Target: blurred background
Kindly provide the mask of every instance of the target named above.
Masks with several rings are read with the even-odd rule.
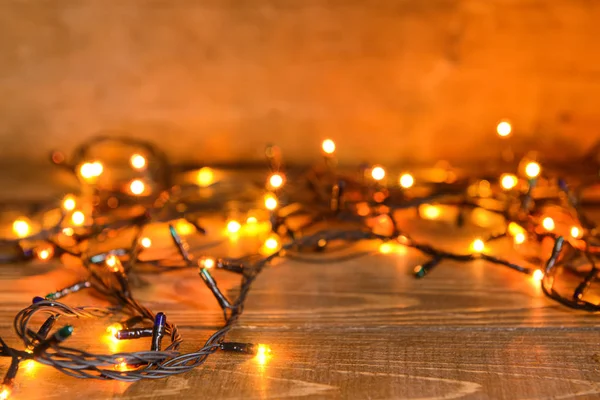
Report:
[[[276,142],[289,162],[307,163],[320,155],[320,141],[327,137],[336,140],[339,158],[346,163],[375,162],[384,164],[429,163],[444,159],[457,164],[499,157],[501,144],[495,126],[505,118],[513,124],[510,146],[518,153],[532,149],[540,151],[543,159],[562,161],[584,154],[599,137],[600,117],[597,106],[600,93],[600,2],[589,0],[259,0],[248,2],[229,0],[49,0],[43,1],[4,0],[0,1],[0,153],[5,161],[47,162],[50,149],[69,151],[102,129],[117,130],[158,143],[174,160],[201,164],[263,160],[265,143]]]

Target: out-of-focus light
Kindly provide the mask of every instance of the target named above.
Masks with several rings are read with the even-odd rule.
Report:
[[[111,338],[112,339],[118,340],[116,337],[117,332],[124,329],[123,325],[119,323],[113,323],[106,328],[106,331]]]
[[[74,231],[73,228],[69,227],[67,227],[62,230],[62,233],[67,236],[72,236],[74,235]]]
[[[541,170],[539,163],[535,162],[531,161],[533,162],[530,162],[526,165],[525,170],[526,175],[530,178],[534,178],[538,176],[540,174]]]
[[[272,194],[267,194],[264,199],[265,207],[269,210],[274,210],[276,207],[277,209],[278,203],[276,197]]]
[[[269,237],[265,242],[265,247],[270,250],[276,250],[279,246],[279,242],[277,238],[273,237]]]
[[[570,233],[573,238],[580,238],[581,234],[581,230],[576,226],[572,226],[574,227],[571,227]]]
[[[379,252],[383,254],[388,254],[392,252],[393,250],[392,245],[389,243],[382,243],[379,247]]]
[[[472,250],[475,252],[480,253],[484,251],[485,249],[485,244],[482,239],[478,239],[474,240],[471,246]]]
[[[532,279],[538,282],[542,280],[544,277],[544,273],[542,270],[538,269],[537,269],[533,272]]]
[[[127,371],[129,370],[129,366],[124,360],[124,358],[116,358],[117,364],[114,365],[114,369],[118,371]]]
[[[433,220],[438,219],[441,215],[441,210],[439,206],[424,204],[426,205],[421,206],[422,216],[426,219]]]
[[[193,224],[184,219],[179,219],[175,224],[175,228],[177,232],[178,233],[182,235],[187,235],[192,234],[195,230],[195,228]]]
[[[151,247],[152,243],[151,239],[147,237],[143,237],[140,241],[140,243],[143,248],[147,248]]]
[[[36,254],[39,260],[45,261],[49,259],[53,256],[54,252],[54,247],[50,246],[46,247],[36,249]]]
[[[130,192],[135,195],[141,195],[145,190],[145,185],[141,180],[137,179],[136,179],[132,181],[131,182],[129,186]]]
[[[80,211],[76,211],[72,214],[71,219],[72,223],[77,226],[78,226],[82,225],[85,221],[85,215]]]
[[[4,385],[4,384],[0,386],[0,400],[6,400],[10,397],[11,393],[11,389],[8,385]]]
[[[497,125],[496,130],[498,135],[502,137],[506,137],[509,136],[512,131],[512,127],[510,123],[507,121],[502,121]]]
[[[143,170],[146,166],[146,158],[139,154],[133,154],[130,159],[130,163],[133,168],[137,170]]]
[[[282,187],[284,182],[284,176],[280,173],[273,173],[269,178],[268,183],[269,181],[269,184],[272,188],[277,189]]]
[[[518,233],[514,236],[514,240],[516,244],[521,244],[525,242],[526,238],[525,234],[523,233]]]
[[[29,223],[26,218],[19,218],[13,222],[12,229],[15,234],[20,238],[21,238],[25,237],[29,235],[31,231],[31,228]]]
[[[113,254],[109,255],[108,255],[105,261],[107,268],[113,272],[123,272],[123,267],[120,260]]]
[[[371,171],[371,175],[374,180],[378,181],[382,180],[385,176],[386,173],[384,168],[380,166],[375,166]]]
[[[507,174],[502,174],[500,179],[501,185],[504,190],[508,190],[512,189],[516,186],[518,182],[518,178],[515,175],[506,173]]]
[[[526,232],[525,229],[518,224],[514,222],[510,222],[508,226],[508,233],[509,231],[510,235],[515,236],[520,233],[524,234]]]
[[[261,365],[265,365],[269,360],[272,356],[272,352],[269,346],[264,344],[259,344],[257,350],[257,352],[255,358],[256,362]]]
[[[28,374],[30,374],[35,370],[36,364],[35,360],[29,359],[27,360],[26,360],[21,363],[21,368]]]
[[[197,180],[199,186],[203,187],[207,187],[211,185],[214,181],[214,172],[211,168],[207,167],[203,167],[198,171]]]
[[[400,186],[404,188],[409,188],[413,186],[414,184],[414,179],[412,175],[408,173],[405,173],[401,175],[399,181]]]
[[[227,231],[230,233],[234,234],[239,232],[241,228],[241,224],[237,221],[236,220],[232,220],[228,222],[227,227]]]
[[[477,192],[479,196],[484,198],[489,197],[491,197],[492,193],[491,186],[490,182],[486,180],[481,180],[478,184],[477,188]]]
[[[247,218],[246,223],[249,224],[256,224],[258,221],[256,217],[252,216],[251,216]]]
[[[216,263],[214,258],[208,257],[204,257],[199,260],[199,267],[203,268],[210,269],[214,267]]]
[[[555,224],[554,220],[550,217],[547,217],[543,219],[542,224],[543,228],[549,231],[553,231],[555,228]]]
[[[76,206],[76,202],[73,196],[69,195],[65,197],[63,201],[63,208],[68,211],[70,211],[74,210]]]
[[[334,153],[336,148],[336,146],[332,139],[327,139],[322,142],[322,149],[324,153],[329,154],[329,155]]]
[[[103,172],[103,167],[102,163],[97,161],[93,162],[87,162],[81,165],[79,170],[80,174],[84,179],[89,180],[93,178],[99,177]]]

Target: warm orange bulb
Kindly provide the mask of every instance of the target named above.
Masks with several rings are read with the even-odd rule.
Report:
[[[215,258],[205,257],[199,260],[199,266],[202,268],[210,269],[214,267],[216,265]]]
[[[85,215],[80,211],[76,211],[72,214],[71,219],[73,224],[77,226],[81,226],[85,221]]]
[[[251,216],[247,218],[246,223],[249,224],[256,224],[258,221],[256,217],[252,216]]]
[[[526,175],[530,178],[534,178],[538,176],[540,174],[541,170],[541,169],[540,165],[536,162],[531,161],[533,162],[530,162],[526,165],[525,170]]]
[[[576,226],[572,226],[574,227],[571,227],[570,233],[572,237],[577,239],[580,238],[581,234],[581,230]]]
[[[284,182],[284,177],[282,174],[278,173],[273,173],[269,178],[269,184],[272,188],[276,189],[281,188]]]
[[[145,169],[146,165],[146,158],[139,154],[133,154],[130,159],[130,163],[133,168],[137,170],[141,170]]]
[[[401,187],[405,188],[409,188],[413,186],[414,184],[414,178],[411,174],[407,173],[405,173],[400,176],[399,183]]]
[[[514,240],[516,244],[521,244],[525,242],[526,238],[525,234],[521,233],[517,233],[514,237]]]
[[[145,185],[141,180],[137,179],[136,179],[132,181],[131,182],[129,186],[130,192],[135,195],[141,195],[145,190]]]
[[[10,397],[11,393],[11,388],[7,385],[4,384],[0,386],[0,400],[6,400]]]
[[[199,186],[203,187],[207,187],[211,185],[213,183],[214,179],[214,173],[212,169],[208,167],[203,167],[198,171],[197,180]]]
[[[12,228],[14,233],[20,238],[23,238],[29,235],[31,231],[31,228],[29,223],[26,218],[19,218],[13,222]]]
[[[501,121],[497,126],[496,130],[499,136],[504,137],[505,137],[509,136],[512,131],[512,127],[510,123],[507,121]]]
[[[544,278],[544,274],[545,275],[543,271],[539,269],[536,269],[533,273],[532,278],[536,281],[540,281]]]
[[[471,246],[473,251],[479,253],[483,252],[485,249],[485,244],[482,239],[477,239],[475,240],[474,240]]]
[[[506,173],[508,174],[505,174],[501,175],[500,181],[501,185],[504,190],[508,190],[512,189],[516,186],[518,182],[518,178],[515,175]]]
[[[48,247],[40,248],[36,250],[36,252],[37,256],[40,260],[45,261],[49,259],[53,256],[54,252],[54,248],[51,246]]]
[[[334,153],[336,148],[336,146],[334,142],[330,139],[327,139],[322,142],[322,148],[323,152],[330,155]]]
[[[94,162],[87,162],[81,165],[79,170],[80,174],[83,178],[87,180],[99,177],[103,171],[103,166],[101,162],[96,161]]]
[[[271,237],[272,238],[268,238],[265,242],[265,247],[270,250],[274,250],[278,248],[279,244],[279,241],[275,238]]]
[[[119,323],[114,323],[109,326],[108,326],[106,330],[108,334],[112,337],[116,337],[117,332],[124,329],[123,325]]]
[[[263,365],[265,365],[269,360],[272,356],[272,352],[269,346],[263,344],[259,344],[257,350],[257,352],[255,358],[258,364]]]
[[[74,231],[73,228],[69,227],[67,227],[62,230],[62,233],[67,236],[72,236],[74,235]]]
[[[267,194],[265,197],[264,201],[265,203],[265,207],[269,210],[273,210],[277,208],[278,204],[277,198],[272,194]]]
[[[107,257],[105,262],[107,266],[107,268],[113,272],[123,272],[123,267],[120,261],[116,256],[111,254]]]
[[[554,221],[551,217],[547,217],[543,219],[542,224],[543,228],[549,231],[553,231],[555,229],[555,225]]]
[[[438,206],[426,204],[421,206],[421,210],[422,214],[425,219],[434,220],[440,217],[442,212],[439,206]]]
[[[230,221],[229,221],[227,225],[227,231],[230,233],[234,234],[239,232],[241,228],[241,224],[237,221],[234,220]]]
[[[151,239],[147,237],[143,237],[140,241],[140,243],[143,248],[147,248],[151,247],[152,243]]]
[[[76,202],[74,198],[75,197],[68,195],[70,196],[66,196],[63,201],[63,208],[68,211],[70,211],[74,210],[76,206]]]
[[[386,173],[385,172],[384,168],[380,166],[376,166],[372,169],[371,174],[373,179],[377,181],[378,181],[382,180],[385,176]]]

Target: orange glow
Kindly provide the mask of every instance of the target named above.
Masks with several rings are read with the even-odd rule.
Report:
[[[30,359],[26,360],[21,363],[21,367],[27,374],[31,374],[36,368],[36,363],[34,360]]]
[[[508,232],[513,236],[515,236],[520,233],[523,234],[525,234],[525,229],[516,223],[514,222],[510,222],[508,226]]]
[[[113,272],[123,272],[123,267],[119,259],[114,255],[109,255],[106,259],[105,263],[109,270]]]
[[[475,252],[480,253],[484,251],[485,249],[485,244],[482,239],[478,239],[474,240],[471,246],[472,250]]]
[[[85,221],[85,215],[80,211],[76,211],[72,214],[71,219],[72,223],[77,226],[82,226]]]
[[[124,361],[124,358],[120,357],[116,359],[117,363],[116,365],[115,363],[114,369],[118,371],[128,371],[130,368],[128,364]]]
[[[145,189],[145,185],[141,180],[137,179],[136,179],[132,181],[131,182],[129,186],[130,192],[135,195],[140,195],[144,193]]]
[[[232,220],[228,222],[227,227],[227,231],[232,234],[238,233],[239,232],[241,228],[241,224],[237,221],[236,220]]]
[[[257,349],[257,353],[255,357],[256,362],[261,365],[264,365],[268,363],[272,356],[272,352],[269,346],[263,344],[259,344]]]
[[[521,233],[517,233],[514,237],[514,240],[516,244],[521,244],[525,242],[526,238],[525,234]]]
[[[214,181],[214,173],[212,169],[208,167],[204,167],[199,170],[197,177],[197,181],[200,187],[207,187],[211,185]]]
[[[526,175],[530,178],[534,178],[538,176],[540,174],[541,170],[541,169],[540,165],[536,162],[531,161],[533,162],[530,162],[526,165],[525,170]]]
[[[11,393],[11,389],[8,386],[3,384],[4,385],[0,386],[0,400],[6,400],[10,397]]]
[[[508,190],[512,189],[516,186],[518,182],[518,178],[515,175],[511,174],[503,174],[500,179],[501,185],[504,190]]]
[[[82,164],[79,170],[81,176],[86,180],[91,180],[92,178],[96,178],[100,176],[103,172],[103,166],[100,162],[96,161],[92,163],[88,162]]]
[[[202,268],[210,269],[214,267],[216,263],[214,258],[207,257],[203,257],[205,258],[200,259],[199,266]]]
[[[277,198],[272,194],[267,194],[264,199],[265,207],[269,210],[273,210],[277,208],[278,204]]]
[[[142,155],[138,154],[133,154],[130,159],[130,163],[133,168],[137,170],[141,170],[145,169],[146,165],[146,160]]]
[[[280,247],[280,241],[278,235],[274,234],[273,234],[267,238],[263,244],[260,250],[260,253],[264,255],[270,255],[277,251]]]
[[[116,337],[117,332],[124,329],[123,325],[119,323],[114,323],[109,326],[108,326],[106,330],[109,335],[113,339],[118,340]]]
[[[284,176],[279,173],[275,173],[270,176],[268,181],[270,186],[275,189],[281,188],[283,186],[284,182]]]
[[[67,236],[71,236],[74,235],[74,231],[73,228],[69,227],[67,227],[62,230],[62,233]]]
[[[140,243],[143,248],[147,248],[151,247],[152,243],[151,239],[147,237],[143,237],[140,241]]]
[[[246,223],[249,224],[256,224],[258,221],[256,217],[251,216],[247,218]]]
[[[542,224],[543,228],[549,231],[553,231],[555,229],[555,225],[554,221],[551,217],[547,217],[543,219]]]
[[[507,121],[501,121],[497,126],[496,130],[499,136],[501,137],[505,137],[509,136],[512,131],[512,127],[510,123]]]
[[[542,270],[538,269],[536,269],[533,273],[532,278],[533,280],[538,282],[542,280],[543,279],[545,274],[544,273]]]
[[[14,221],[12,227],[13,231],[19,238],[23,238],[29,235],[31,231],[31,227],[27,219],[23,217]]]
[[[175,228],[177,232],[178,233],[182,235],[188,235],[194,232],[195,231],[195,227],[185,219],[179,219],[175,224]]]
[[[327,139],[322,142],[322,149],[324,153],[329,154],[329,155],[334,153],[336,148],[336,146],[334,142],[330,139]]]
[[[382,180],[385,176],[386,173],[383,167],[379,166],[376,166],[372,169],[371,174],[372,178],[377,181],[378,181]]]
[[[379,252],[383,254],[388,254],[392,252],[393,250],[392,245],[389,243],[382,243],[379,247]]]
[[[441,211],[440,207],[432,205],[428,205],[426,204],[421,206],[421,208],[422,216],[426,219],[433,220],[438,219],[441,215]]]
[[[63,201],[63,208],[68,211],[70,211],[74,210],[76,206],[76,202],[74,197],[70,195],[69,195],[65,197]]]
[[[576,239],[581,237],[581,230],[576,226],[572,226],[574,227],[571,227],[570,233],[573,238],[577,238]]]
[[[43,261],[50,259],[53,256],[54,252],[54,247],[50,246],[46,247],[36,249],[36,253],[38,258]]]
[[[407,173],[405,173],[400,176],[399,183],[401,187],[405,188],[409,188],[413,186],[414,184],[414,178],[411,174]]]

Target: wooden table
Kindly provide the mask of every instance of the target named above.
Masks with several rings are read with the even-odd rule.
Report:
[[[205,365],[192,372],[166,379],[133,383],[80,380],[63,375],[48,367],[33,363],[20,370],[14,399],[84,398],[88,399],[116,398],[133,399],[191,398],[257,399],[278,398],[438,399],[559,398],[598,398],[600,391],[600,368],[598,316],[568,309],[544,297],[537,282],[528,277],[501,267],[475,262],[468,264],[442,264],[423,280],[415,280],[410,273],[414,266],[425,260],[417,253],[399,246],[390,254],[374,254],[347,262],[318,265],[284,261],[266,269],[255,284],[240,322],[227,339],[269,344],[273,351],[272,358],[263,363],[242,355],[223,353],[213,354]],[[222,317],[213,298],[193,270],[142,277],[149,285],[135,289],[136,296],[153,310],[165,312],[170,320],[179,326],[185,339],[183,350],[190,350],[202,343],[221,321]],[[44,295],[83,276],[80,267],[48,264],[32,264],[0,267],[0,335],[17,345],[12,328],[12,317],[36,295]],[[113,344],[101,338],[108,321],[94,322],[75,322],[76,330],[68,345],[101,352],[144,349],[149,343]],[[102,304],[91,292],[68,297],[68,304]],[[218,270],[216,277],[221,287],[234,288],[238,277]],[[448,227],[442,223],[430,223],[428,234],[441,240]],[[457,246],[472,239],[471,233],[463,232],[448,240]],[[219,251],[230,251],[239,244],[226,242]],[[1,368],[5,371],[7,360],[1,359]]]

